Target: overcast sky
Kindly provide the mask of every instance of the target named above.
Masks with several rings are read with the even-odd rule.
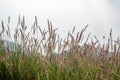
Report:
[[[110,28],[114,29],[113,30],[113,33],[115,37],[120,36],[120,0],[0,0],[0,20],[8,21],[7,20],[8,16],[11,16],[11,25],[16,25],[18,17],[18,15],[24,15],[28,24],[28,25],[32,25],[32,24],[34,20],[34,16],[38,16],[39,23],[41,26],[45,26],[46,24],[47,19],[50,19],[55,27],[58,27],[61,35],[62,36],[67,33],[68,30],[71,30],[74,25],[76,25],[77,31],[81,30],[86,24],[89,24],[88,30],[86,31],[91,32],[95,35],[102,38],[103,34],[104,35],[108,36]],[[16,26],[11,26],[14,27]]]

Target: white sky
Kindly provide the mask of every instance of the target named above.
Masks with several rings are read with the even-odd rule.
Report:
[[[46,23],[47,19],[50,19],[55,27],[58,27],[60,32],[62,36],[67,33],[68,30],[71,30],[74,25],[76,25],[78,31],[82,29],[86,24],[90,24],[88,30],[90,32],[91,32],[97,36],[102,38],[103,34],[104,35],[108,36],[110,28],[112,28],[116,38],[116,36],[120,36],[120,29],[119,31],[120,23],[120,0],[0,0],[0,20],[2,20],[7,21],[7,17],[10,16],[11,16],[12,22],[11,20],[11,25],[14,24],[16,25],[18,16],[20,13],[21,17],[23,15],[25,15],[28,25],[32,25],[34,18],[35,15],[38,16],[39,23],[41,26],[45,26],[47,25]]]

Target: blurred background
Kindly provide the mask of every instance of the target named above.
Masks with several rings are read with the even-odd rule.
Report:
[[[110,29],[112,28],[113,30],[113,38],[116,39],[120,36],[120,0],[0,0],[0,19],[1,21],[2,19],[7,26],[7,22],[9,15],[11,18],[10,28],[12,33],[13,34],[15,27],[16,27],[19,15],[21,15],[22,18],[23,14],[25,16],[26,24],[29,28],[31,27],[34,22],[34,17],[37,16],[38,18],[39,26],[40,24],[41,28],[47,28],[47,19],[49,19],[52,23],[54,27],[54,28],[58,28],[58,33],[59,33],[61,37],[66,37],[67,34],[69,30],[72,30],[73,26],[76,26],[76,31],[81,31],[81,29],[85,27],[88,23],[89,25],[85,34],[86,35],[90,32],[92,32],[92,36],[96,35],[100,41],[101,40],[103,36],[109,36]]]

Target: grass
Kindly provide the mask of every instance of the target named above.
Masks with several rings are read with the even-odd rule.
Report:
[[[75,26],[72,31],[73,32],[69,32],[66,39],[62,39],[56,32],[57,29],[54,29],[50,21],[48,19],[48,30],[42,30],[38,24],[37,17],[35,17],[35,21],[31,29],[31,32],[27,32],[27,27],[25,23],[25,17],[21,18],[20,15],[18,21],[14,36],[14,42],[17,44],[8,44],[8,46],[6,49],[3,45],[4,40],[3,42],[4,35],[7,35],[9,41],[9,38],[10,40],[12,36],[10,33],[9,22],[10,24],[10,18],[9,16],[8,21],[7,28],[6,28],[3,21],[1,22],[2,24],[2,29],[0,35],[1,40],[0,41],[0,80],[52,80],[120,80],[120,51],[119,52],[120,46],[120,40],[113,40],[112,37],[112,28],[110,31],[110,35],[107,43],[103,45],[101,44],[100,43],[96,36],[92,37],[90,36],[91,32],[86,38],[86,41],[85,38],[84,33],[88,25],[83,29],[75,34]],[[105,36],[102,38],[105,39]],[[93,42],[93,38],[95,39]],[[79,45],[84,44],[81,46]]]

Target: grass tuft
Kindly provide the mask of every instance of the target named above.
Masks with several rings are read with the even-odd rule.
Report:
[[[100,43],[96,36],[92,37],[90,32],[86,38],[84,35],[86,29],[87,29],[88,25],[85,26],[85,28],[75,34],[75,25],[71,32],[69,32],[66,39],[61,38],[57,33],[57,29],[54,29],[52,24],[51,21],[47,20],[48,26],[48,30],[42,29],[44,30],[41,29],[38,23],[37,16],[35,16],[35,21],[31,28],[31,32],[27,32],[28,26],[26,26],[25,21],[25,17],[21,18],[19,15],[18,23],[13,36],[14,40],[13,43],[7,44],[7,47],[4,46],[4,39],[3,41],[5,34],[8,38],[8,42],[12,39],[12,35],[10,33],[10,29],[9,25],[10,21],[10,17],[8,17],[8,21],[7,28],[4,28],[7,26],[5,26],[3,21],[1,21],[1,24],[2,28],[0,32],[0,80],[52,80],[120,80],[120,42],[119,37],[117,40],[113,40],[112,36],[113,36],[112,32],[112,28],[110,31],[108,41],[104,45],[100,44]],[[103,40],[107,39],[105,38],[107,37],[103,36]],[[95,41],[92,40],[95,39]]]

